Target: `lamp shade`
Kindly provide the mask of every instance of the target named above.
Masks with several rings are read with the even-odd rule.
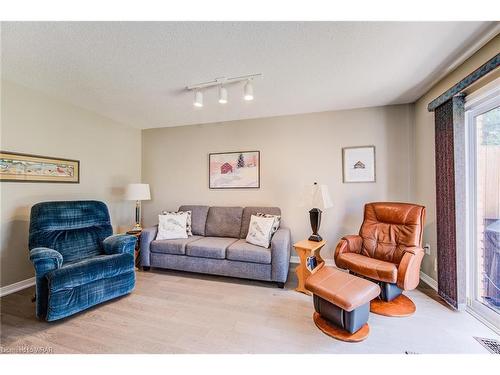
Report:
[[[330,195],[329,191],[328,186],[323,184],[321,185],[315,183],[312,188],[311,195],[311,207],[322,209],[320,210],[325,210],[332,207],[333,205]]]
[[[151,198],[150,193],[149,184],[140,184],[136,183],[134,184],[129,184],[126,189],[125,198],[127,200],[136,200],[134,201],[143,200],[150,200]]]

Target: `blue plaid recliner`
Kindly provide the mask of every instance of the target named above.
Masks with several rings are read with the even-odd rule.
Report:
[[[60,201],[38,203],[31,208],[29,239],[30,259],[34,265],[36,277],[36,314],[38,318],[51,321],[63,318],[105,301],[131,292],[135,285],[134,254],[136,237],[128,235],[113,235],[107,206],[101,201]]]

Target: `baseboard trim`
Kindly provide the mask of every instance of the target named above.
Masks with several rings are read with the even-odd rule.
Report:
[[[437,281],[432,278],[428,275],[421,271],[420,272],[420,279],[423,281],[433,289],[436,291],[438,290],[438,285]]]
[[[35,285],[35,277],[34,277],[14,283],[0,288],[0,297],[6,296],[7,295],[32,286]]]
[[[290,259],[290,263],[297,264],[301,263],[300,262],[300,260],[298,256],[291,256]],[[325,263],[327,267],[328,266],[334,267],[335,265],[335,264],[333,259],[325,259]]]

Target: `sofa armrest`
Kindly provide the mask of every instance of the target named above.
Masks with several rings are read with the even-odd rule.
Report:
[[[398,266],[398,270],[397,285],[400,289],[407,290],[412,290],[416,288],[419,283],[420,279],[420,268],[423,257],[425,253],[423,249],[418,247],[409,247],[405,249],[404,254]]]
[[[279,228],[274,234],[271,240],[271,277],[272,281],[281,282],[286,282],[288,274],[291,250],[291,231],[287,228]]]
[[[104,252],[109,255],[112,254],[128,253],[134,255],[135,246],[137,239],[134,235],[121,234],[112,235],[104,239],[103,244]]]
[[[152,227],[146,228],[142,230],[140,240],[140,262],[141,266],[146,267],[150,267],[150,244],[156,237],[158,229],[158,225]]]
[[[30,259],[34,266],[36,279],[36,316],[42,320],[47,315],[48,293],[48,282],[45,274],[60,268],[63,262],[63,257],[59,252],[53,249],[42,247],[30,249]]]

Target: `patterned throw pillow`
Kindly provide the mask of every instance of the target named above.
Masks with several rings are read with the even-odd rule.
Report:
[[[281,216],[279,215],[274,215],[261,213],[257,213],[256,216],[270,218],[274,218],[274,222],[272,230],[272,234],[273,234],[279,229],[280,225]]]
[[[180,214],[187,213],[187,224],[186,229],[188,237],[193,235],[192,232],[192,211],[182,211],[174,212],[166,211],[162,211],[161,215],[172,214]]]
[[[246,238],[246,242],[262,247],[267,248],[269,247],[272,234],[272,231],[275,220],[275,218],[269,218],[260,216],[252,215],[251,217],[248,234]]]
[[[157,215],[159,216],[158,234],[157,232],[156,240],[162,240],[175,239],[188,238],[186,228],[188,216],[186,212],[181,214],[177,213],[172,214],[168,213],[166,214]]]

